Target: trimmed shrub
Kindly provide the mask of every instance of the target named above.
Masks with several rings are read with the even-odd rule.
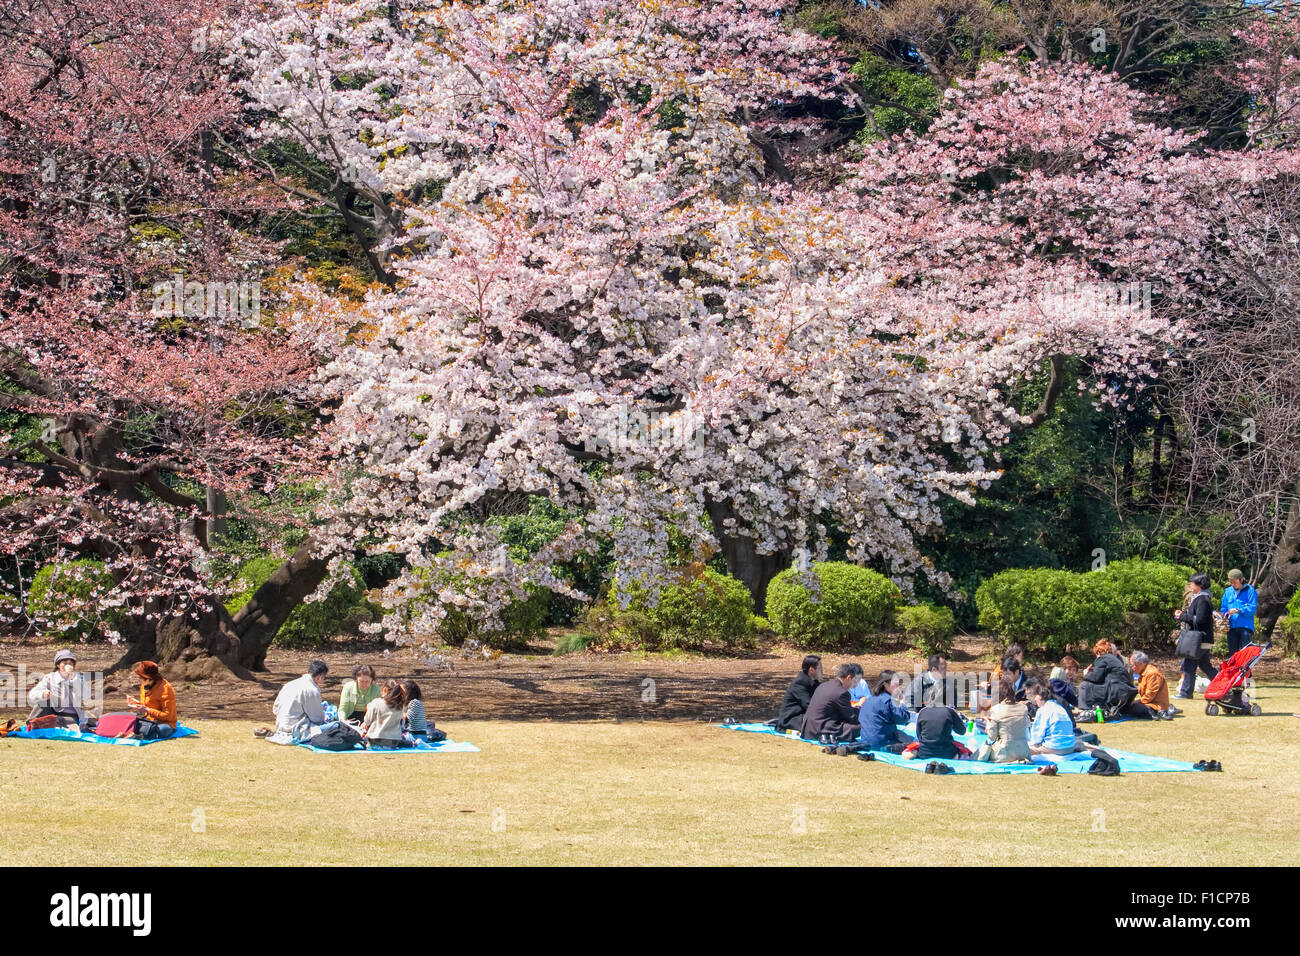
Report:
[[[1062,653],[1068,645],[1089,646],[1099,638],[1113,636],[1119,627],[1119,597],[1115,580],[1104,573],[1094,572],[1081,573],[1051,569],[1012,569],[993,576],[982,583],[975,594],[980,625],[995,631],[1004,643],[1016,642],[1039,649],[1052,656]]]
[[[349,565],[350,582],[337,582],[324,600],[300,604],[290,614],[273,639],[277,645],[295,647],[314,647],[337,635],[357,635],[362,624],[380,620],[381,610],[365,599],[363,580],[358,571]],[[241,566],[231,584],[238,589],[224,602],[227,610],[232,614],[240,609],[284,561],[273,556],[262,556],[248,561]]]
[[[950,655],[956,630],[954,613],[952,609],[926,604],[898,608],[895,615],[897,624],[910,644],[927,656],[934,654]]]
[[[1153,647],[1168,643],[1177,629],[1172,619],[1172,611],[1180,606],[1188,579],[1194,572],[1192,568],[1160,561],[1125,559],[1108,562],[1100,573],[1111,579],[1115,585],[1123,634],[1130,642],[1140,646]]]
[[[865,642],[892,626],[895,608],[901,601],[901,591],[892,581],[877,572],[845,562],[823,562],[814,565],[810,573],[815,576],[816,594],[804,586],[803,573],[791,567],[777,575],[768,586],[766,615],[777,635],[805,649],[831,649],[858,642]]]
[[[548,622],[552,593],[548,588],[525,586],[529,596],[526,600],[516,601],[506,606],[500,613],[501,626],[490,628],[484,621],[458,608],[449,608],[438,630],[439,637],[453,646],[459,646],[472,639],[490,647],[502,648],[523,646],[544,635]]]
[[[683,579],[661,586],[658,603],[651,607],[646,592],[637,585],[629,589],[629,604],[621,609],[616,592],[611,588],[603,605],[594,606],[584,620],[599,644],[614,648],[639,648],[649,650],[681,649],[702,650],[706,641],[723,644],[728,649],[753,646],[756,632],[753,598],[744,584],[731,576],[697,565],[694,570],[683,569]]]
[[[126,614],[120,608],[102,608],[97,604],[114,586],[114,581],[104,562],[91,558],[47,565],[36,573],[28,590],[28,615],[39,622],[47,623],[62,636],[83,641],[108,636],[108,632],[118,630]]]

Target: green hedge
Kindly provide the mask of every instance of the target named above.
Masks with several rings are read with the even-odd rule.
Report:
[[[756,631],[753,599],[747,588],[738,579],[704,567],[699,573],[661,587],[658,603],[650,607],[645,589],[635,586],[628,590],[629,601],[626,608],[621,607],[615,590],[611,588],[604,603],[593,606],[584,621],[599,645],[614,648],[638,648],[648,650],[682,649],[701,650],[706,641],[721,644],[730,649],[753,646]]]
[[[1004,643],[1015,642],[1044,651],[1051,656],[1060,655],[1068,645],[1089,646],[1099,638],[1113,636],[1119,625],[1120,591],[1114,578],[1102,572],[1082,573],[1051,569],[1013,569],[996,574],[982,583],[975,594],[980,625],[995,632]]]
[[[1126,559],[1108,562],[1101,572],[1115,584],[1120,619],[1119,628],[1128,643],[1143,647],[1155,647],[1168,642],[1176,627],[1172,619],[1172,611],[1180,607],[1188,579],[1195,571],[1190,567],[1159,561]]]
[[[449,608],[439,630],[440,639],[454,646],[461,646],[467,640],[472,639],[491,647],[516,647],[524,645],[543,636],[548,624],[553,593],[547,588],[524,586],[529,595],[526,600],[512,602],[501,611],[499,627],[490,628],[482,621],[458,608]]]
[[[334,635],[357,635],[361,624],[379,620],[381,613],[379,608],[366,600],[363,581],[359,572],[349,564],[349,582],[336,583],[324,600],[299,604],[290,614],[273,640],[281,646],[304,647],[318,646]],[[233,592],[224,602],[228,611],[233,614],[240,609],[283,562],[281,558],[263,556],[244,562],[232,582]]]
[[[83,641],[107,636],[107,631],[118,630],[126,614],[119,608],[96,608],[96,601],[114,587],[114,580],[103,561],[84,559],[46,565],[35,574],[28,591],[28,613],[31,618],[47,623],[63,636]]]
[[[454,605],[445,606],[446,613],[438,630],[438,637],[447,644],[459,646],[472,639],[486,646],[498,648],[521,647],[544,635],[549,619],[553,592],[544,587],[525,584],[526,599],[512,602],[501,609],[498,625],[490,626],[483,620]],[[476,582],[470,577],[458,571],[442,567],[433,578],[427,569],[417,572],[417,576],[429,582],[430,600],[436,600],[436,593],[445,587],[470,596]],[[511,560],[521,560],[524,556],[522,547],[509,548]],[[440,558],[452,557],[453,551],[443,550],[436,555]]]
[[[951,609],[927,604],[897,608],[895,621],[910,644],[927,656],[934,654],[950,655],[956,630],[954,613]]]
[[[766,615],[777,636],[805,649],[831,649],[854,643],[866,642],[893,625],[895,608],[901,601],[901,591],[892,581],[877,572],[848,563],[831,561],[815,564],[811,570],[818,583],[816,596],[802,584],[802,573],[792,568],[779,573],[768,585]]]
[[[1162,561],[1127,559],[1110,561],[1099,571],[1078,572],[1043,568],[1009,570],[983,581],[976,594],[980,625],[996,632],[1005,642],[1016,641],[1056,655],[1068,645],[1089,646],[1101,637],[1121,639],[1134,646],[1155,647],[1168,643],[1176,629],[1171,612],[1181,606],[1187,581],[1195,569]]]

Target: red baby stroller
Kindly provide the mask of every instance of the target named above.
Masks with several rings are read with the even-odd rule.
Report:
[[[1218,715],[1221,707],[1227,715],[1235,714],[1257,716],[1261,715],[1261,708],[1250,700],[1245,689],[1246,681],[1251,675],[1254,666],[1270,646],[1270,642],[1262,645],[1251,643],[1244,646],[1223,663],[1217,675],[1210,683],[1204,694],[1206,702],[1205,713],[1211,716]]]

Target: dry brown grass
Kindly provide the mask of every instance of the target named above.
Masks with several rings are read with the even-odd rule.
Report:
[[[202,737],[136,749],[61,742],[0,740],[1,864],[178,864],[627,864],[897,863],[1294,865],[1300,862],[1300,718],[1300,687],[1290,684],[1261,688],[1265,718],[1208,718],[1196,708],[1174,724],[1131,722],[1099,729],[1106,745],[1182,759],[1219,758],[1223,774],[1158,773],[1106,778],[1072,776],[933,777],[881,764],[825,756],[814,746],[685,723],[455,722],[448,730],[483,747],[483,753],[419,757],[320,755],[257,741],[244,721],[197,721]]]

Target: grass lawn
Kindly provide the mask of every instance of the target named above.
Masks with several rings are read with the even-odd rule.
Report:
[[[454,739],[474,741],[484,752],[423,757],[317,755],[256,740],[247,721],[195,720],[200,737],[136,749],[63,742],[0,740],[0,865],[336,864],[383,861],[407,864],[716,864],[817,863],[1046,864],[1297,865],[1300,856],[1300,723],[1300,687],[1292,683],[1260,687],[1261,718],[1206,717],[1198,702],[1174,723],[1129,722],[1097,728],[1105,745],[1187,760],[1219,759],[1226,772],[1133,774],[1115,778],[1068,776],[933,777],[908,770],[825,755],[811,745],[713,729],[701,723],[459,721],[446,725]]]

